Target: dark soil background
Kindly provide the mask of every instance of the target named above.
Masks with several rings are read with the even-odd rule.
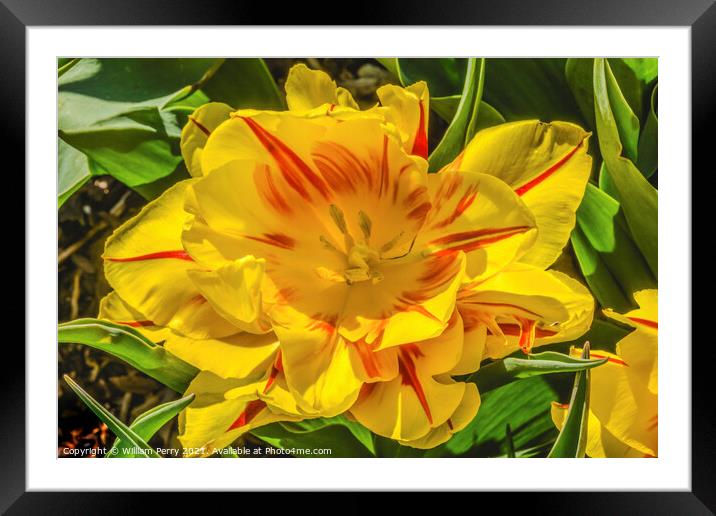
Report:
[[[111,290],[104,277],[101,256],[105,241],[116,227],[136,214],[146,202],[141,196],[114,179],[108,176],[94,178],[68,200],[58,211],[58,311],[59,323],[83,317],[97,317],[99,300]],[[94,415],[60,379],[67,373],[123,422],[130,423],[135,417],[154,406],[176,398],[176,393],[111,356],[85,346],[64,344],[59,346],[58,363],[58,456],[70,456],[62,451],[68,448],[98,449],[111,447],[113,437]],[[325,70],[339,85],[349,89],[363,109],[377,104],[376,89],[381,85],[397,81],[374,59],[310,59],[266,59],[267,64],[282,91],[289,68],[297,62],[306,62],[310,68]],[[158,432],[149,443],[156,447],[178,447],[176,422],[172,421]],[[447,126],[436,116],[430,116],[431,149],[437,142]],[[245,445],[259,444],[248,435]]]

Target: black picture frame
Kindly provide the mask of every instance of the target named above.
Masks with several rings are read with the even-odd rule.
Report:
[[[123,0],[114,2],[93,0],[0,0],[0,97],[3,101],[3,115],[0,119],[1,142],[21,159],[14,170],[24,166],[25,132],[25,33],[27,26],[146,25],[280,25],[304,21],[310,24],[395,25],[465,25],[678,26],[691,27],[692,103],[692,159],[694,171],[713,149],[714,86],[716,79],[716,7],[711,0],[670,1],[666,0],[586,0],[525,2],[518,0],[503,0],[479,3],[455,0],[383,2],[352,13],[350,17],[340,14],[336,3],[312,3],[309,11],[306,3],[282,3],[227,1],[203,0]],[[508,496],[510,510],[543,507],[553,512],[600,514],[713,514],[716,509],[716,444],[714,391],[710,360],[692,360],[692,451],[691,492],[529,493],[526,497],[487,492],[473,495],[482,504],[502,503],[495,498]],[[0,376],[3,412],[0,422],[0,442],[3,446],[0,488],[0,511],[9,514],[125,514],[148,505],[157,494],[97,493],[49,492],[25,492],[25,353],[22,347],[7,342],[3,356],[7,365]],[[206,512],[208,494],[188,497],[177,493],[164,497],[162,510],[173,511],[175,503],[184,514],[194,510]],[[373,505],[369,498],[356,495],[328,496],[322,504],[340,503],[347,510],[367,512]],[[294,493],[289,504],[316,503],[316,499]],[[694,236],[707,230],[704,220],[693,217]],[[693,315],[705,315],[709,303],[693,303]],[[262,503],[255,494],[248,500],[240,494],[243,508]],[[515,489],[530,490],[529,479],[515,479]],[[690,346],[691,336],[685,333],[681,346]],[[280,510],[275,497],[271,498],[272,510]],[[25,176],[25,192],[34,179]],[[713,174],[713,161],[703,173]]]

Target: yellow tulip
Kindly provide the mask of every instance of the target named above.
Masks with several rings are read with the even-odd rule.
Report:
[[[490,133],[480,132],[459,159],[437,174],[427,174],[428,91],[424,82],[405,88],[384,85],[377,93],[382,104],[364,111],[326,75],[300,65],[291,69],[286,86],[289,112],[245,110],[234,112],[226,105],[211,103],[196,110],[182,132],[182,153],[193,178],[176,184],[115,232],[105,245],[105,273],[114,292],[103,301],[100,317],[135,326],[202,371],[187,389],[198,397],[180,418],[181,443],[204,454],[230,443],[242,433],[268,422],[332,416],[347,412],[372,431],[413,447],[429,448],[444,442],[473,419],[481,401],[475,385],[456,381],[451,377],[476,371],[483,357],[501,357],[516,349],[576,338],[590,326],[593,301],[582,285],[563,274],[543,270],[549,257],[560,253],[574,224],[574,212],[585,186],[590,164],[586,152],[586,133],[568,124],[512,123]]]
[[[605,310],[605,314],[636,329],[616,344],[616,354],[598,350],[589,353],[592,358],[608,358],[605,364],[592,370],[591,377],[587,453],[591,457],[656,457],[658,453],[658,342],[657,290],[644,290],[633,294],[640,307],[623,315],[615,313],[611,310]],[[558,427],[562,426],[568,407],[554,403],[552,407],[552,417]],[[574,350],[574,354],[580,354],[581,350]]]

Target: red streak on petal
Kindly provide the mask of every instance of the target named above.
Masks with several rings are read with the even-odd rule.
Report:
[[[432,206],[430,202],[424,202],[412,210],[407,214],[407,217],[412,220],[423,220],[431,210]]]
[[[141,327],[148,327],[155,326],[155,322],[148,320],[143,320],[139,321],[113,321],[117,324],[125,325],[136,328]]]
[[[403,205],[405,208],[409,208],[413,206],[417,201],[422,200],[427,196],[427,187],[423,186],[419,186],[411,191],[403,200]]]
[[[488,236],[504,233],[524,232],[531,228],[527,226],[512,226],[514,227],[498,228],[491,228],[454,233],[441,237],[430,242],[431,245],[437,245],[450,244],[459,242],[468,241]]]
[[[514,309],[520,310],[530,314],[540,319],[542,319],[541,315],[518,305],[511,304],[505,303],[481,302],[476,302],[475,304],[493,307],[499,308],[503,308]]]
[[[368,344],[363,340],[353,343],[367,375],[371,378],[377,378],[381,376],[380,367],[376,357],[376,353],[373,351],[372,346]]]
[[[427,132],[425,120],[425,110],[422,99],[419,102],[419,123],[411,154],[419,156],[426,159],[428,158],[428,149]]]
[[[189,254],[182,250],[173,250],[169,251],[162,251],[139,256],[119,258],[110,257],[106,257],[105,260],[113,262],[130,262],[159,259],[178,259],[188,261],[194,261],[192,257]]]
[[[658,324],[656,321],[652,321],[647,319],[631,317],[627,317],[630,321],[650,327],[656,329],[658,329]]]
[[[433,314],[428,311],[425,307],[419,304],[405,304],[401,305],[395,305],[395,309],[399,311],[408,312],[417,312],[425,317],[435,321],[440,322],[440,319]],[[400,299],[401,302],[406,303],[406,300]]]
[[[262,243],[284,249],[290,250],[294,249],[296,242],[294,239],[286,235],[278,233],[274,234],[264,233],[262,237],[257,236],[245,235],[246,238]]]
[[[569,404],[567,403],[555,403],[555,407],[556,406],[562,409],[567,409],[569,408]]]
[[[207,137],[210,136],[211,132],[195,118],[192,116],[188,116],[189,120],[201,130]]]
[[[590,358],[606,359],[611,363],[628,367],[628,364],[622,360],[606,356],[607,355],[597,354],[599,353],[590,352]]]
[[[390,184],[390,179],[388,159],[388,139],[387,135],[384,135],[383,140],[383,144],[381,164],[381,172],[379,192],[379,197],[382,197],[383,193],[388,191]]]
[[[331,199],[328,187],[321,177],[314,172],[294,151],[278,138],[266,130],[250,117],[238,117],[246,123],[259,141],[272,156],[281,171],[286,182],[307,201],[311,201],[311,196],[302,182],[302,178],[307,180],[327,200]]]
[[[536,320],[518,318],[520,322],[520,326],[521,330],[519,340],[519,345],[524,354],[529,354],[534,343],[535,338]]]
[[[452,422],[450,418],[448,418],[447,422],[448,428],[449,426],[450,431],[452,431],[454,430]]]
[[[498,325],[505,336],[519,336],[521,333],[521,329],[520,325],[511,323],[499,323]],[[535,338],[549,337],[557,334],[557,331],[543,328],[535,327]]]
[[[261,184],[260,181],[255,181],[259,190],[262,194],[264,198],[277,212],[287,215],[291,213],[291,208],[283,196],[279,191],[276,186],[269,166],[264,164],[263,169],[265,184]],[[257,174],[259,173],[257,169]]]
[[[266,403],[262,400],[251,400],[246,406],[244,410],[234,422],[230,426],[226,431],[230,431],[244,426],[248,424],[266,407]]]
[[[516,195],[522,196],[533,188],[541,183],[562,167],[577,151],[581,147],[583,142],[581,142],[576,146],[556,163],[543,172],[539,174],[534,178],[525,184],[515,189]]]
[[[323,331],[328,334],[333,334],[336,330],[337,316],[325,316],[321,314],[317,314],[310,318],[313,320],[308,324],[307,328],[310,330],[318,330]]]
[[[336,105],[334,104],[330,104],[327,112],[330,113],[335,109]]]
[[[417,374],[413,360],[409,353],[402,346],[399,353],[399,369],[402,379],[403,385],[410,385],[414,391],[425,413],[430,424],[433,425],[433,420],[426,396]]]
[[[276,358],[273,365],[263,392],[263,394],[266,394],[274,383],[279,373],[283,371],[282,361],[281,350],[279,350]]]
[[[478,186],[474,185],[469,188],[460,200],[451,214],[443,220],[433,225],[432,228],[435,229],[443,228],[451,224],[465,212],[473,203],[476,199]]]
[[[500,241],[515,235],[525,232],[532,228],[525,226],[518,226],[498,229],[489,229],[466,232],[456,233],[434,240],[429,244],[446,244],[457,243],[459,244],[432,253],[439,256],[445,255],[450,252],[459,251],[469,252]],[[463,243],[458,243],[462,241],[468,241]]]

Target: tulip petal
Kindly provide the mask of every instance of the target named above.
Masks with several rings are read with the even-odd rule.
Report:
[[[340,414],[349,408],[356,400],[364,380],[360,361],[352,343],[347,342],[338,335],[335,328],[329,325],[321,327],[302,328],[298,327],[287,328],[275,327],[275,331],[282,343],[282,362],[287,385],[304,411],[330,417]]]
[[[258,381],[262,378],[275,359],[280,345],[274,333],[259,335],[241,333],[220,339],[205,339],[201,340],[184,337],[175,333],[166,336],[165,349],[179,358],[203,371],[209,371],[221,377],[253,381]]]
[[[167,335],[172,332],[169,328],[158,326],[152,321],[126,303],[117,293],[113,291],[108,294],[100,301],[98,318],[108,320],[118,324],[123,324],[135,328],[151,340],[156,343],[160,342],[165,340]]]
[[[469,326],[465,326],[460,317],[464,330],[464,340],[462,354],[460,360],[457,365],[450,370],[451,375],[458,375],[469,374],[477,371],[480,367],[481,362],[485,358],[485,354],[487,338],[487,326],[484,324],[472,324]]]
[[[471,279],[485,278],[497,272],[520,257],[534,243],[537,233],[533,216],[516,194],[502,181],[486,174],[471,172],[443,171],[437,174],[432,174],[428,177],[432,207],[416,242],[416,247],[425,249],[424,253],[439,254],[462,249],[467,255],[467,274]]]
[[[463,252],[432,256],[415,262],[388,264],[380,268],[384,280],[376,284],[362,283],[352,285],[343,313],[344,317],[340,322],[340,334],[352,342],[364,337],[371,343],[380,337],[378,349],[385,349],[390,347],[437,337],[443,332],[454,312],[456,294],[463,278],[465,259]]]
[[[432,429],[423,437],[419,439],[410,441],[401,441],[401,444],[415,448],[422,449],[428,449],[433,448],[448,441],[453,435],[466,427],[476,417],[481,401],[480,396],[476,385],[472,383],[466,383],[463,397],[460,403],[451,416],[446,422],[436,428]]]
[[[544,271],[526,264],[515,264],[483,282],[464,285],[458,296],[458,308],[464,320],[466,331],[471,330],[476,326],[486,326],[487,332],[485,355],[491,358],[502,358],[521,348],[526,352],[539,345],[576,339],[590,328],[593,316],[594,302],[588,290],[577,281],[562,273],[555,271]]]
[[[479,132],[468,145],[463,152],[448,168],[455,170],[480,172],[496,176],[512,187],[534,214],[539,232],[536,245],[522,257],[521,261],[545,268],[552,264],[560,254],[567,242],[576,220],[576,211],[581,201],[591,170],[591,158],[587,153],[589,133],[575,125],[563,122],[554,122],[547,124],[534,120],[502,124]]]
[[[416,235],[429,209],[426,166],[411,159],[383,129],[379,120],[355,119],[328,126],[312,136],[312,150],[306,151],[304,123],[285,117],[282,121],[264,128],[256,118],[226,122],[212,135],[203,154],[204,164],[224,162],[192,187],[190,211],[196,215],[184,235],[184,244],[191,255],[202,263],[207,259],[213,268],[221,266],[221,260],[235,260],[249,254],[266,261],[265,302],[271,305],[269,315],[277,326],[292,326],[296,317],[308,317],[315,321],[336,320],[342,336],[355,343],[366,336],[370,344],[383,332],[383,347],[433,337],[442,331],[453,310],[455,289],[462,266],[456,252],[424,258],[418,254],[409,255]],[[247,130],[262,149],[251,158],[265,163],[217,157],[234,140],[251,138]]]
[[[589,354],[594,358],[607,357],[608,362],[591,371],[590,410],[609,433],[615,438],[643,454],[656,456],[658,445],[658,404],[657,393],[649,389],[649,382],[656,367],[656,338],[638,330],[621,340],[618,345],[620,356],[596,349]],[[628,356],[633,362],[627,361]]]
[[[198,338],[221,337],[237,333],[238,329],[220,316],[214,311],[188,277],[187,270],[197,267],[194,261],[183,249],[180,238],[182,226],[188,215],[183,211],[184,193],[193,180],[188,180],[176,184],[163,193],[159,198],[146,205],[139,214],[118,228],[107,240],[103,256],[106,278],[117,293],[126,303],[158,326],[168,326],[183,334]]]
[[[460,359],[462,344],[462,331],[457,317],[452,318],[453,323],[441,336],[423,342],[405,345],[398,348],[399,376],[392,380],[366,385],[358,401],[351,409],[351,414],[362,424],[377,434],[402,441],[412,441],[424,437],[431,429],[439,427],[451,417],[460,404],[465,392],[465,384],[455,382],[444,373],[454,367]]]
[[[404,149],[409,153],[427,159],[428,155],[428,146],[427,133],[429,117],[429,94],[426,82],[421,81],[404,88],[394,85],[385,85],[379,88],[376,93],[382,105],[388,108],[385,112],[386,121],[396,125],[400,134]]]
[[[274,395],[269,404],[260,394],[261,383],[247,383],[239,380],[222,378],[208,371],[201,371],[187,389],[187,394],[195,393],[196,399],[179,415],[179,439],[184,449],[185,456],[209,456],[215,451],[230,445],[240,436],[254,428],[278,421],[297,421],[303,418],[291,405],[276,405],[276,401],[282,399]],[[276,390],[285,384],[282,378],[277,384]]]
[[[210,271],[196,270],[188,270],[189,277],[218,314],[242,330],[254,333],[264,333],[270,330],[270,324],[266,319],[263,313],[261,290],[262,281],[264,276],[265,260],[248,255]]]
[[[588,418],[588,428],[586,450],[586,454],[592,458],[642,458],[646,455],[631,447],[619,440],[610,433],[590,411]],[[568,411],[568,406],[553,402],[551,409],[551,413],[552,419],[556,427],[561,430]]]
[[[344,88],[339,88],[326,72],[310,69],[304,64],[300,63],[293,66],[289,71],[285,86],[287,103],[290,111],[306,111],[327,104],[346,106],[355,109],[359,109],[351,94]]]
[[[211,102],[201,106],[195,110],[182,130],[180,143],[182,156],[189,172],[193,177],[198,177],[202,176],[201,161],[201,153],[211,133],[223,122],[229,119],[231,112],[235,110],[225,103]]]
[[[634,296],[639,308],[622,315],[617,313],[610,309],[605,309],[604,314],[611,318],[638,329],[656,335],[658,331],[658,291],[654,289],[648,289],[635,292]]]

